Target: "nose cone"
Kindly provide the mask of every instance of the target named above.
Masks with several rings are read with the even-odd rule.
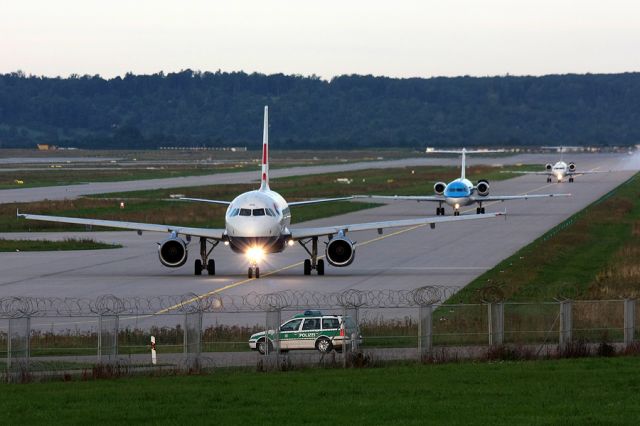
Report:
[[[245,217],[241,216],[237,216],[227,218],[226,228],[229,235],[235,237],[272,237],[280,234],[280,225],[276,218],[268,216],[258,216],[260,217],[249,216]]]

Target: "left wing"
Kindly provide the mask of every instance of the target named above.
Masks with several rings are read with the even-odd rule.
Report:
[[[345,197],[332,198],[322,199],[318,199],[302,201],[292,202],[288,202],[288,207],[295,206],[300,206],[316,204],[328,202],[339,201],[349,200],[355,198],[354,196],[349,196]]]
[[[444,202],[446,197],[440,196],[400,196],[396,195],[392,196],[376,195],[356,195],[353,197],[358,199],[367,198],[386,199],[399,200],[416,201],[420,202],[422,201],[439,202]]]
[[[43,215],[35,215],[17,212],[17,217],[33,220],[72,224],[106,227],[151,232],[170,233],[174,232],[178,234],[209,238],[221,241],[224,237],[225,229],[196,228],[158,224],[141,223],[93,219],[64,217]]]
[[[562,193],[560,194],[538,194],[530,195],[526,194],[522,195],[504,196],[480,196],[472,197],[473,201],[477,202],[498,201],[516,200],[521,199],[538,198],[561,197],[567,197],[572,195],[568,193]]]
[[[333,235],[342,232],[350,232],[389,228],[425,225],[430,224],[433,228],[437,223],[454,222],[481,219],[487,219],[506,215],[506,212],[499,212],[495,213],[479,214],[456,216],[422,218],[364,223],[311,228],[296,228],[290,230],[291,236],[294,240],[306,238]]]
[[[201,202],[215,204],[221,205],[225,205],[227,206],[231,204],[232,203],[228,201],[216,200],[197,198],[194,198],[182,197],[181,198],[177,198],[177,200],[182,201],[188,201]]]
[[[500,171],[500,173],[520,174],[543,175],[554,175],[554,173],[550,171]]]

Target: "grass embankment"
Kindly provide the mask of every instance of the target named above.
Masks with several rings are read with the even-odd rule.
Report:
[[[257,188],[255,184],[232,184],[106,194],[71,200],[0,205],[0,232],[79,230],[85,230],[85,227],[14,219],[16,208],[23,212],[143,222],[202,227],[223,227],[225,207],[202,203],[167,201],[171,194],[183,194],[188,197],[231,200],[240,193]],[[440,180],[449,181],[458,176],[459,170],[454,167],[419,167],[376,170],[372,170],[293,177],[274,180],[270,186],[290,201],[312,198],[343,196],[372,193],[392,195],[399,194],[433,194],[433,183]],[[294,223],[356,211],[377,206],[373,203],[336,202],[310,206],[294,207],[292,211]],[[506,179],[513,175],[503,174],[499,170],[515,169],[528,169],[524,167],[497,168],[488,166],[479,166],[468,169],[468,175],[471,179],[486,178],[490,180]],[[338,177],[351,179],[351,185],[337,182]],[[126,208],[120,209],[120,200],[125,202]],[[425,214],[433,214],[434,209],[425,210]]]
[[[560,298],[585,299],[589,300],[635,298],[640,297],[640,238],[640,180],[636,174],[630,180],[519,251],[479,277],[451,298],[447,303],[478,303],[482,297],[482,288],[496,287],[506,301],[549,301]]]
[[[14,385],[0,384],[0,410],[9,424],[55,423],[60,424],[113,424],[134,423],[179,424],[187,420],[194,424],[250,424],[423,424],[427,423],[470,424],[636,424],[640,414],[640,382],[635,380],[638,358],[624,357],[497,363],[393,366],[384,368],[340,370],[330,369],[314,369],[272,374],[218,370],[214,374],[197,376],[143,377],[69,383],[55,382]]]
[[[121,248],[121,245],[98,242],[92,239],[73,239],[73,238],[56,241],[57,240],[44,240],[40,239],[36,240],[19,239],[19,240],[4,239],[0,238],[0,252],[35,251],[59,251],[82,250],[89,250],[106,249]]]

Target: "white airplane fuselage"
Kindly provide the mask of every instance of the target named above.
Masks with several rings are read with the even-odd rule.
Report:
[[[567,175],[568,167],[567,163],[563,161],[557,161],[552,167],[550,173],[554,175],[558,181],[560,181]]]
[[[280,194],[269,189],[261,189],[243,193],[234,199],[228,207],[225,216],[225,225],[226,233],[230,247],[234,251],[240,253],[246,253],[249,249],[257,247],[262,249],[266,253],[276,253],[285,250],[289,234],[288,229],[291,219],[290,210],[286,201]]]

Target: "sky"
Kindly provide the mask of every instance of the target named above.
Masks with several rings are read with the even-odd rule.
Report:
[[[537,75],[567,73],[606,73],[640,71],[640,0],[618,0],[599,1],[587,0],[483,0],[396,0],[392,1],[332,0],[313,1],[297,0],[181,0],[40,0],[0,0],[0,74],[20,70],[28,74],[55,76],[94,74],[110,77],[127,73],[147,74],[188,69],[317,75],[325,79],[344,74],[368,74],[401,77],[516,75]]]

